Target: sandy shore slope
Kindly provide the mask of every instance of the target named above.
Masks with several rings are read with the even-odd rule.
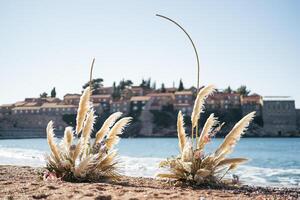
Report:
[[[42,170],[29,167],[5,166],[0,166],[0,199],[78,199],[96,199],[100,200],[119,199],[197,199],[219,199],[300,199],[300,189],[270,189],[248,187],[244,187],[237,189],[211,189],[207,188],[199,189],[194,189],[190,187],[183,187],[173,186],[166,182],[148,178],[140,178],[124,177],[117,183],[71,183],[58,180],[54,181],[42,181],[38,172]]]

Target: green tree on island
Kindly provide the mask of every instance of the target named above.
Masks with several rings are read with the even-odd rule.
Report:
[[[56,88],[54,87],[51,91],[51,98],[55,98],[56,96]]]
[[[247,89],[248,88],[244,85],[242,85],[235,91],[238,93],[243,96],[248,96],[248,95],[251,91]]]
[[[148,80],[142,79],[142,82],[139,86],[145,89],[151,89],[151,79],[149,78]]]
[[[156,82],[153,82],[151,88],[154,90],[156,90]]]
[[[47,98],[48,96],[49,95],[45,92],[44,92],[40,94],[40,98]]]
[[[98,79],[93,79],[92,78],[91,85],[93,89],[93,94],[99,94],[99,90],[102,86],[103,88],[103,81],[105,81],[101,78],[96,78]],[[90,84],[90,82],[85,83],[82,87],[83,89],[87,88]]]
[[[179,91],[183,91],[184,89],[183,83],[181,78],[180,80],[178,90]]]
[[[161,88],[161,93],[165,93],[166,91],[164,83],[162,83]]]
[[[131,80],[127,80],[125,81],[124,79],[120,81],[119,86],[120,90],[124,90],[124,89],[133,85],[133,82]]]
[[[121,97],[121,93],[119,87],[120,86],[116,86],[116,82],[114,82],[113,85],[113,89],[112,98],[115,100],[119,99]]]
[[[224,93],[232,93],[233,91],[229,85],[228,87],[224,89]]]

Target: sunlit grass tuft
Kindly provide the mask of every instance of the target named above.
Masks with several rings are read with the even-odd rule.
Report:
[[[118,121],[117,120],[121,117],[122,113],[118,112],[111,115],[104,123],[101,129],[96,132],[96,138],[93,143],[90,138],[94,125],[96,119],[94,110],[90,101],[91,90],[88,86],[82,94],[77,115],[77,124],[74,132],[72,127],[67,127],[64,133],[64,137],[59,145],[55,144],[54,126],[52,121],[49,122],[46,130],[47,132],[47,139],[51,152],[46,158],[48,172],[55,173],[56,177],[60,177],[65,180],[80,181],[97,181],[106,179],[111,180],[115,180],[119,178],[117,152],[113,147],[119,142],[119,136],[123,131],[126,126],[130,123],[132,117],[127,117],[123,118]],[[79,138],[76,140],[72,139],[75,135]]]
[[[247,161],[245,158],[227,158],[226,156],[231,153],[238,140],[240,139],[241,135],[245,133],[250,123],[254,118],[255,112],[251,112],[240,120],[227,135],[221,145],[212,153],[205,153],[204,150],[205,146],[220,130],[224,124],[219,122],[217,117],[213,114],[210,115],[206,121],[199,137],[197,137],[197,129],[200,115],[203,111],[205,101],[208,96],[212,94],[215,90],[214,86],[210,85],[200,90],[197,96],[191,118],[192,124],[192,129],[191,138],[187,137],[185,132],[183,118],[181,111],[178,115],[177,127],[180,153],[177,157],[168,159],[160,163],[160,168],[164,168],[168,171],[157,175],[157,177],[171,179],[188,183],[193,185],[221,183],[226,173],[236,168],[238,165]],[[193,136],[195,127],[196,129],[196,137]]]

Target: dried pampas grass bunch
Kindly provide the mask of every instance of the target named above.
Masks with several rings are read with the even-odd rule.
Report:
[[[104,123],[101,129],[96,134],[96,138],[93,143],[90,137],[93,130],[96,117],[92,104],[90,101],[91,91],[90,87],[87,87],[84,91],[80,99],[76,122],[77,122],[75,130],[74,132],[72,127],[67,127],[65,130],[63,139],[59,145],[56,144],[55,139],[53,121],[49,122],[46,130],[47,132],[47,139],[51,152],[46,158],[47,168],[50,172],[54,172],[57,177],[61,177],[65,180],[80,181],[94,181],[106,179],[114,180],[118,178],[119,176],[117,165],[118,163],[117,156],[117,152],[113,149],[115,144],[117,144],[119,140],[119,135],[122,134],[124,128],[128,125],[131,120],[130,116],[123,118],[118,121],[117,120],[121,117],[122,113],[118,112],[111,115]],[[73,136],[77,136],[76,140]]]
[[[222,143],[215,152],[206,155],[204,151],[205,146],[217,132],[219,132],[224,123],[220,123],[213,113],[208,117],[198,138],[197,134],[198,122],[201,114],[203,111],[206,98],[214,92],[216,88],[212,85],[209,85],[200,90],[195,101],[194,107],[191,118],[192,124],[192,134],[191,138],[188,138],[185,133],[183,116],[180,110],[178,114],[177,128],[179,143],[180,155],[174,158],[168,159],[160,163],[160,167],[167,169],[168,172],[156,175],[161,178],[173,179],[175,180],[189,183],[193,185],[198,185],[208,183],[220,183],[227,172],[236,168],[240,164],[248,160],[244,158],[225,158],[233,149],[237,142],[247,129],[250,123],[254,119],[255,112],[251,112],[240,120],[227,135]],[[196,137],[193,136],[195,127],[196,129]]]

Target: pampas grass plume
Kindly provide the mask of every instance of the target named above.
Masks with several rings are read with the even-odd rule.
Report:
[[[200,90],[195,101],[194,106],[191,117],[192,124],[192,128],[195,128],[197,124],[200,117],[201,112],[203,112],[203,109],[206,98],[210,95],[215,91],[215,86],[213,85],[209,85]]]
[[[47,141],[49,145],[51,151],[53,155],[57,162],[60,162],[60,152],[54,140],[55,134],[54,135],[53,121],[50,121],[47,126],[46,130],[47,134]]]
[[[106,119],[101,128],[96,134],[95,140],[95,144],[96,144],[101,141],[104,137],[109,131],[112,126],[116,121],[116,120],[120,118],[122,114],[121,112],[116,112],[112,114]]]
[[[185,145],[186,143],[186,135],[184,127],[184,121],[183,116],[181,111],[179,111],[178,114],[177,124],[177,128],[179,143],[180,152],[182,153]]]
[[[119,139],[119,137],[118,135],[122,134],[123,129],[129,124],[132,119],[131,117],[126,117],[121,119],[113,126],[108,134],[107,140],[106,142],[106,146],[109,151],[114,145],[118,143]]]
[[[76,125],[77,123],[76,130],[76,134],[79,134],[83,127],[84,121],[89,110],[90,106],[90,98],[91,94],[90,87],[87,87],[84,91],[81,97],[80,98],[79,106],[76,119]]]

